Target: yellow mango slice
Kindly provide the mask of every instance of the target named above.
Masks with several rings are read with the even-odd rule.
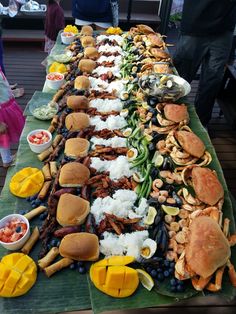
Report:
[[[49,73],[56,72],[63,73],[67,72],[67,70],[66,66],[62,63],[57,62],[53,62],[49,68]]]
[[[125,265],[134,261],[134,258],[130,256],[114,256],[107,259],[102,260],[93,264],[90,269],[90,277],[96,288],[105,293],[111,296],[120,298],[127,297],[134,293],[137,288],[139,283],[139,279],[138,274],[136,270],[126,266]]]
[[[28,256],[22,253],[13,253],[3,257],[0,263],[0,297],[16,297],[25,294],[34,284],[36,280],[37,276],[37,267],[34,261]]]
[[[137,287],[139,283],[139,279],[137,275],[137,271],[135,269],[128,267],[126,267],[125,270],[125,275],[123,284],[123,288],[127,289],[136,290]]]
[[[131,263],[135,261],[135,258],[132,256],[113,256],[109,258],[108,259],[108,265],[126,265]]]
[[[125,275],[125,267],[121,266],[111,266],[107,268],[106,279],[105,286],[109,287],[109,288],[122,289]]]
[[[43,186],[44,180],[43,172],[36,168],[27,167],[22,169],[13,176],[10,182],[10,189],[11,193],[19,197],[25,198],[33,195],[39,192]]]
[[[93,267],[92,265],[93,269],[93,277],[95,282],[99,285],[104,285],[106,280],[106,267]]]

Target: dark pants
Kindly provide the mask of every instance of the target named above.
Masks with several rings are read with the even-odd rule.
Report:
[[[202,66],[198,90],[195,102],[196,111],[203,125],[207,125],[211,118],[212,112],[214,105],[215,99],[219,90],[224,73],[225,66],[228,60],[232,44],[233,32],[225,32],[224,34],[199,37],[193,36],[181,35],[177,44],[177,48],[174,57],[174,64],[180,76],[187,80],[190,84],[194,78],[200,65]]]
[[[5,71],[3,63],[3,47],[2,38],[0,35],[0,66],[4,74],[5,74]]]

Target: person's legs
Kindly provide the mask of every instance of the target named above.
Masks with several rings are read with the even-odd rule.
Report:
[[[10,148],[6,148],[0,147],[0,153],[2,160],[3,164],[3,168],[4,167],[6,168],[10,166],[13,160],[13,156],[11,155]]]
[[[207,125],[211,118],[212,112],[214,105],[215,99],[219,90],[223,77],[224,73],[224,69],[229,57],[231,47],[232,39],[232,33],[228,32],[218,36],[213,36],[205,38],[205,41],[208,46],[208,52],[203,59],[198,91],[195,101],[195,105],[197,113],[203,125]]]
[[[177,70],[179,75],[190,83],[194,78],[200,65],[202,59],[205,52],[204,48],[202,47],[201,46],[202,42],[200,37],[196,37],[184,35],[181,35],[178,41],[176,51],[174,55],[173,60],[174,65]]]

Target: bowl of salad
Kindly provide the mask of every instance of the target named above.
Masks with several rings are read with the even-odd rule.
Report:
[[[51,101],[47,104],[39,103],[34,103],[30,104],[29,109],[32,115],[36,118],[40,120],[50,120],[57,114],[58,108],[58,104],[55,102]]]

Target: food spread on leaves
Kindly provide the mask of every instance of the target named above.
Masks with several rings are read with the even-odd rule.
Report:
[[[127,297],[136,291],[140,280],[144,287],[150,290],[155,286],[159,293],[166,293],[170,296],[180,298],[191,282],[195,290],[219,291],[222,287],[222,278],[225,267],[229,269],[230,280],[235,287],[236,276],[233,265],[230,261],[230,246],[236,244],[236,236],[229,233],[230,219],[223,217],[224,190],[215,172],[210,169],[212,157],[201,140],[188,126],[190,118],[187,104],[173,102],[183,94],[183,90],[169,74],[171,66],[171,60],[162,37],[146,25],[138,25],[123,35],[117,35],[116,30],[107,30],[113,34],[108,34],[92,37],[92,28],[87,26],[82,28],[79,36],[66,48],[72,55],[65,78],[66,82],[51,99],[58,103],[58,112],[51,122],[49,129],[54,135],[52,147],[37,157],[44,163],[42,171],[45,182],[37,192],[27,195],[33,209],[43,222],[42,228],[36,233],[35,240],[40,236],[41,244],[39,265],[48,278],[65,267],[78,270],[81,275],[87,272],[87,261],[96,261],[90,268],[90,277],[94,285],[101,291],[113,297]],[[195,226],[199,220],[205,218],[208,222],[201,223],[203,230],[205,225],[209,226],[208,231],[218,238],[219,246],[224,242],[224,250],[219,250],[207,263],[207,252],[202,259],[202,272],[196,269],[193,255],[197,256],[196,239],[198,235]],[[69,140],[80,138],[92,144],[85,149],[68,146],[77,142]],[[96,61],[83,53],[86,46],[94,46],[96,50]],[[152,66],[160,61],[169,67],[160,67],[163,72],[165,68],[167,73],[158,74]],[[207,248],[208,236],[201,236],[201,245]],[[162,282],[168,285],[168,293],[163,289]],[[80,204],[80,210],[74,210],[74,204]],[[213,265],[208,272],[204,272],[210,264]],[[100,251],[100,258],[106,257],[98,262]]]

